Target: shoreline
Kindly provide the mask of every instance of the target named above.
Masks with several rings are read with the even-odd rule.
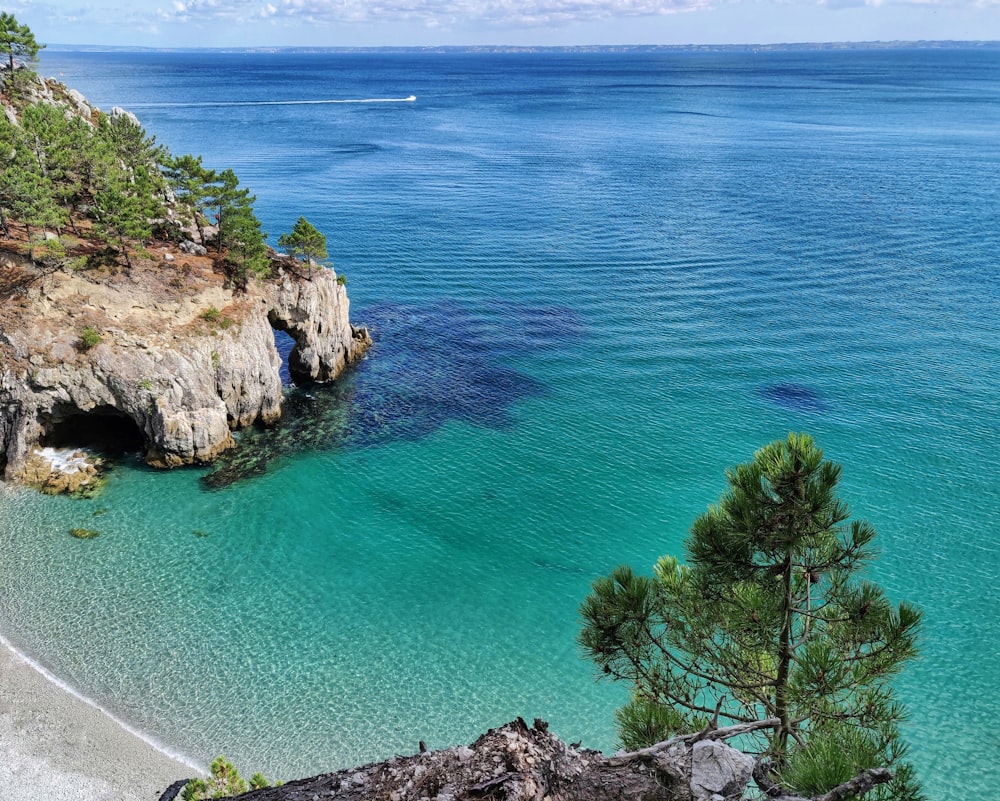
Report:
[[[173,753],[73,689],[37,662],[33,661],[0,635],[0,754],[0,797],[32,801],[79,801],[82,797],[94,801],[154,801],[176,780],[206,774],[206,769],[180,754]]]

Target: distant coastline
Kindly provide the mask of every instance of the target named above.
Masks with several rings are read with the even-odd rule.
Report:
[[[378,47],[341,47],[273,46],[205,48],[158,48],[134,46],[115,46],[76,44],[47,44],[47,50],[53,52],[92,52],[213,53],[259,54],[264,53],[287,54],[348,54],[352,53],[407,54],[484,54],[553,53],[557,54],[592,53],[627,53],[645,54],[661,52],[719,53],[900,50],[911,49],[944,50],[950,49],[977,50],[1000,50],[1000,40],[893,40],[881,41],[810,43],[642,45],[505,46],[501,45],[435,46],[411,47],[396,46]]]

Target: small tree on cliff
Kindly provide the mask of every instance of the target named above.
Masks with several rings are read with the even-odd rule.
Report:
[[[325,236],[303,217],[299,217],[291,232],[287,234],[281,234],[278,240],[278,245],[290,255],[307,262],[312,261],[322,262],[328,258]]]
[[[736,723],[775,717],[780,723],[759,749],[767,755],[757,783],[776,782],[803,796],[818,795],[867,768],[889,765],[896,770],[893,783],[876,791],[875,798],[916,799],[921,797],[910,766],[904,763],[899,725],[905,715],[889,682],[914,655],[920,613],[907,603],[893,608],[879,587],[858,575],[873,556],[874,528],[862,521],[847,523],[848,509],[835,495],[841,467],[825,459],[809,436],[792,434],[757,451],[753,460],[727,472],[729,490],[693,524],[686,546],[688,566],[669,555],[659,559],[652,578],[635,575],[626,565],[597,581],[581,609],[584,625],[579,641],[606,676],[632,684],[632,700],[617,713],[622,742],[629,748],[643,747],[680,731],[697,729],[718,718]]]
[[[165,176],[179,203],[188,210],[198,231],[201,245],[205,246],[205,212],[213,205],[214,183],[220,179],[215,172],[204,167],[201,156],[185,155],[173,157],[163,152],[162,164]]]
[[[252,208],[256,198],[245,188],[240,188],[238,178],[230,168],[218,174],[218,182],[214,188],[212,204],[217,208],[217,248],[220,253],[225,252],[224,261],[228,268],[231,276],[239,286],[245,287],[251,276],[262,277],[268,275],[271,266],[265,241],[267,235],[261,231],[261,225]]]
[[[39,45],[30,29],[27,25],[19,24],[13,14],[6,12],[0,12],[0,55],[6,55],[9,69],[13,78],[17,60],[33,64],[37,61],[39,51],[44,48],[44,45]]]

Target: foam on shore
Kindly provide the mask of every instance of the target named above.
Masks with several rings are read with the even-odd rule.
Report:
[[[206,773],[205,767],[185,755],[172,750],[117,717],[81,693],[15,647],[0,634],[0,749],[9,757],[0,772],[0,797],[16,796],[26,801],[55,801],[80,797],[81,787],[88,787],[87,797],[143,800],[160,792],[177,779]]]

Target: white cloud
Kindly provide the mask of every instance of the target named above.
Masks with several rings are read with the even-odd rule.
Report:
[[[468,25],[502,27],[538,27],[614,19],[662,16],[748,0],[263,0],[174,0],[172,12],[160,12],[161,19],[171,18],[183,22],[246,22],[263,19],[294,24],[324,25],[349,22],[375,23],[386,22],[415,22],[429,28]],[[1000,5],[1000,0],[773,0],[774,4],[824,6],[828,8],[898,5],[902,6],[993,7]]]
[[[318,24],[357,22],[416,21],[429,27],[452,26],[458,23],[483,23],[499,26],[538,26],[616,18],[666,15],[710,6],[713,0],[274,0],[262,4],[251,0],[174,0],[172,12],[160,13],[161,18],[172,16],[175,21],[247,21],[261,18]]]

